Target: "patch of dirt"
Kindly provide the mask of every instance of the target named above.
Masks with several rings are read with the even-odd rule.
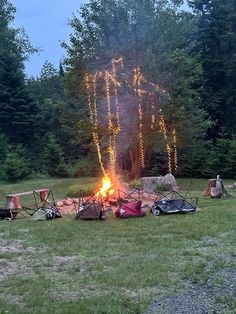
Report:
[[[3,258],[0,262],[0,281],[4,280],[8,277],[14,275],[24,275],[28,274],[32,272],[32,268],[28,263],[24,264],[21,264],[15,261],[11,261],[4,259]]]
[[[158,297],[154,302],[143,314],[187,314],[191,313],[198,314],[223,313],[226,311],[231,311],[229,304],[227,304],[225,300],[228,300],[236,297],[236,273],[228,269],[229,270],[224,270],[214,275],[214,276],[206,285],[198,284],[193,285],[193,284],[186,283],[181,287],[177,293],[170,293],[167,295]],[[214,284],[215,278],[222,278],[222,283],[217,285]]]
[[[39,251],[39,249],[35,247],[28,247],[30,246],[24,247],[25,242],[22,240],[9,240],[1,239],[0,237],[0,254],[3,253],[38,253]]]
[[[200,244],[202,247],[217,246],[222,245],[222,241],[221,240],[210,237],[205,237],[201,240]]]

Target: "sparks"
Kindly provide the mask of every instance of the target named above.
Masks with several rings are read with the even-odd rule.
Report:
[[[116,115],[117,124],[117,128],[115,129],[115,133],[117,134],[121,131],[120,120],[119,106],[118,95],[118,88],[117,84],[114,84],[115,96]],[[117,81],[117,77],[116,64],[122,62],[121,65],[123,68],[123,59],[121,58],[117,60],[113,58],[112,61],[112,72],[114,80]]]
[[[112,122],[111,107],[110,87],[110,75],[107,71],[105,74],[106,88],[107,105],[108,121],[109,139],[109,148],[108,148],[110,160],[110,168],[112,175],[115,175],[115,168],[116,164],[115,155],[116,157],[115,150],[116,150],[115,143],[113,126]]]
[[[144,160],[144,151],[143,132],[143,117],[142,98],[141,94],[142,96],[140,85],[141,85],[141,81],[144,79],[142,75],[139,67],[138,67],[134,69],[134,76],[133,81],[134,89],[136,92],[138,99],[138,105],[139,123],[139,141],[140,159],[141,167],[143,168],[145,167]]]
[[[98,158],[100,166],[102,170],[104,176],[106,176],[106,172],[102,161],[102,158],[100,146],[98,134],[98,124],[96,104],[96,79],[97,75],[95,74],[93,78],[94,98],[94,106],[92,107],[91,97],[90,90],[90,85],[89,78],[91,78],[92,77],[87,74],[86,73],[85,78],[87,92],[88,104],[90,115],[90,120],[92,128],[92,133],[93,141],[96,147],[97,151]]]
[[[178,162],[177,147],[177,140],[176,129],[174,128],[172,133],[173,137],[174,154],[174,159],[175,171],[177,171],[178,167]]]
[[[166,149],[168,160],[168,168],[170,174],[172,172],[172,168],[171,151],[170,144],[168,142],[167,132],[166,125],[164,118],[164,116],[162,111],[160,108],[160,119],[159,123],[161,131],[162,131],[166,144]]]

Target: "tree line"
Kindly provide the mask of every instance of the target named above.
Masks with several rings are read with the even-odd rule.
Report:
[[[100,171],[90,123],[86,89],[84,82],[85,74],[108,69],[113,57],[124,57],[126,72],[132,72],[134,67],[139,66],[148,81],[158,83],[168,91],[168,101],[159,104],[163,112],[168,130],[176,129],[178,154],[178,168],[174,174],[178,176],[209,176],[219,174],[225,177],[234,177],[236,173],[236,123],[236,3],[232,0],[188,0],[189,10],[183,10],[183,1],[175,0],[91,0],[80,8],[80,15],[74,15],[70,22],[72,31],[69,43],[61,43],[66,51],[66,57],[56,69],[48,60],[43,66],[40,75],[36,78],[25,76],[24,63],[37,49],[33,47],[23,29],[13,28],[15,9],[9,0],[0,0],[0,162],[0,179],[13,181],[25,178],[45,175],[56,176],[90,176],[99,175]],[[161,175],[168,172],[166,145],[158,127],[150,131],[150,121],[145,121],[143,129],[145,156],[145,168],[140,172],[132,172],[132,163],[136,157],[137,143],[130,140],[120,155],[119,165],[121,172],[133,178],[139,175]],[[105,143],[107,135],[106,127],[102,122],[99,126],[101,141]],[[99,89],[100,103],[104,101],[105,90],[102,85]],[[107,153],[108,147],[104,144],[103,149]]]

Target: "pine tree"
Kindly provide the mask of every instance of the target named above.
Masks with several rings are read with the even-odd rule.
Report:
[[[193,33],[196,26],[195,17],[190,13],[178,11],[178,6],[181,1],[125,0],[118,1],[112,0],[91,0],[89,4],[85,4],[81,9],[80,18],[74,17],[71,23],[74,32],[70,37],[70,45],[63,44],[69,55],[66,61],[69,74],[67,78],[69,92],[72,96],[70,107],[75,123],[68,125],[67,129],[78,144],[78,134],[88,142],[87,148],[93,147],[90,143],[92,137],[90,124],[86,100],[86,92],[83,77],[86,72],[93,73],[102,69],[109,69],[111,59],[122,56],[124,60],[125,71],[132,74],[135,67],[140,66],[145,77],[148,81],[155,82],[167,88],[171,101],[163,107],[170,130],[175,124],[179,136],[179,145],[189,144],[203,136],[208,124],[204,110],[199,109],[200,102],[199,89],[201,78],[201,66],[198,56],[192,56],[190,52],[193,46]],[[121,158],[125,168],[132,172],[131,168],[135,168],[133,172],[138,173],[135,169],[140,167],[139,149],[137,149],[137,138],[127,136],[129,143]],[[150,130],[150,119],[142,125],[146,151],[149,156],[145,159],[156,160],[155,156],[165,146],[154,148],[153,142],[157,141],[157,125],[155,137]],[[107,136],[104,126],[98,125],[102,128],[101,137]],[[156,107],[164,105],[159,96]],[[135,107],[136,98],[130,102]],[[102,94],[103,90],[101,86],[98,92]],[[80,113],[77,117],[73,111]],[[129,116],[129,110],[125,116]]]
[[[0,40],[1,44],[0,49],[0,126],[0,132],[6,135],[10,140],[10,142],[19,143],[24,143],[28,144],[32,139],[32,135],[34,127],[35,115],[37,111],[37,108],[27,92],[25,86],[24,67],[23,63],[26,57],[25,51],[22,48],[27,41],[25,38],[23,43],[19,38],[19,30],[11,28],[10,24],[14,18],[15,8],[6,0],[0,0]]]
[[[207,110],[214,123],[213,127],[210,130],[209,136],[214,139],[221,136],[221,133],[227,133],[229,137],[236,132],[236,127],[235,123],[236,115],[236,31],[236,4],[235,0],[191,0],[189,2],[199,17],[198,31],[197,33],[198,51],[200,51],[203,68],[204,81],[203,92],[202,94],[204,106]]]

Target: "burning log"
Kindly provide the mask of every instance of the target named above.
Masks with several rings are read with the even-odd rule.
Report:
[[[108,201],[109,197],[110,196],[114,194],[113,183],[112,185],[111,180],[109,176],[105,176],[102,180],[102,186],[98,192],[97,192],[96,196],[98,197],[100,196],[104,201]]]

